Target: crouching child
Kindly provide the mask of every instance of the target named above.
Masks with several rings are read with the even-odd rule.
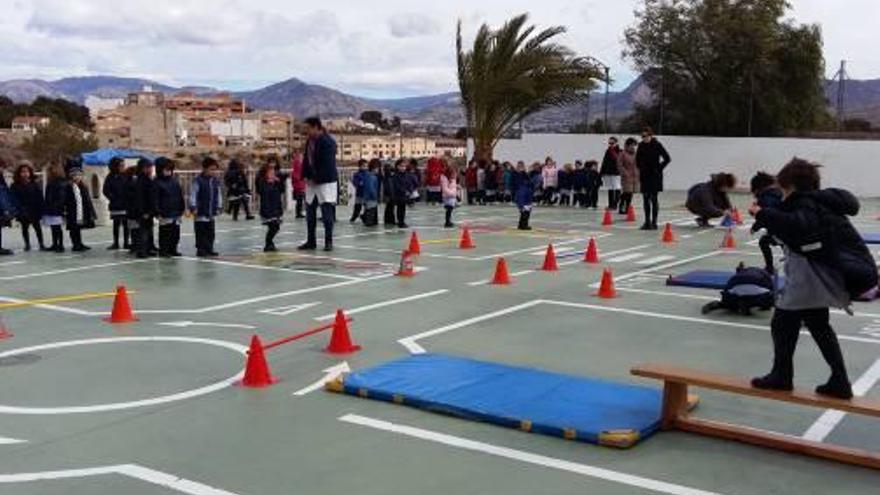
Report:
[[[762,389],[793,390],[793,358],[802,326],[806,326],[831,370],[830,380],[815,389],[818,394],[849,400],[853,395],[842,352],[836,335],[829,322],[829,307],[849,309],[850,298],[877,285],[877,269],[874,261],[859,233],[854,229],[847,217],[856,215],[860,207],[858,200],[849,192],[837,189],[820,190],[819,166],[796,158],[780,171],[777,180],[784,198],[778,208],[763,208],[755,203],[749,210],[770,234],[782,243],[786,258],[784,270],[786,282],[778,294],[771,329],[774,351],[773,367],[769,375],[752,379],[752,386]]]

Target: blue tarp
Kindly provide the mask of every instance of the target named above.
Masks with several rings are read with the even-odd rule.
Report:
[[[874,233],[870,234],[864,234],[862,235],[864,240],[867,244],[880,244],[880,234]]]
[[[109,165],[110,160],[116,157],[127,159],[136,159],[145,158],[153,160],[157,157],[153,154],[135,150],[115,148],[105,148],[82,154],[83,164],[89,166],[105,166]]]
[[[666,286],[674,286],[707,289],[711,289],[724,290],[729,280],[734,276],[735,272],[731,271],[696,270],[677,276],[671,276],[667,279]],[[776,287],[780,288],[784,286],[784,278],[780,276],[776,278]]]
[[[437,354],[423,354],[405,358],[347,375],[332,390],[362,397],[398,403],[454,416],[568,439],[619,447],[629,447],[657,431],[660,425],[662,394],[658,389],[579,377]]]

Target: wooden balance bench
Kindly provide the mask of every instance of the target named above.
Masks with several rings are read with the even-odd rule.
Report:
[[[880,453],[826,444],[790,435],[772,432],[750,427],[691,417],[688,408],[688,385],[742,395],[858,414],[880,418],[880,402],[858,397],[851,400],[841,400],[818,395],[810,391],[796,389],[791,392],[764,390],[753,388],[748,380],[666,365],[646,364],[631,369],[632,375],[664,381],[664,386],[661,428],[665,430],[678,430],[727,439],[754,445],[876,469],[880,469]]]

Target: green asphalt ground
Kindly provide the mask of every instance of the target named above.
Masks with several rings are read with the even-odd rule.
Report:
[[[111,306],[111,298],[0,310],[0,315],[14,337],[0,341],[0,495],[130,495],[421,494],[743,494],[867,494],[880,492],[880,472],[683,433],[661,432],[629,450],[617,450],[526,433],[323,391],[319,383],[344,364],[357,370],[405,356],[413,348],[585,376],[656,386],[660,384],[630,377],[629,368],[641,362],[664,362],[738,376],[766,373],[770,363],[769,312],[746,317],[720,312],[704,317],[699,310],[716,292],[665,286],[664,277],[696,269],[732,269],[740,261],[760,266],[761,256],[746,227],[736,230],[737,250],[719,250],[723,230],[698,230],[682,207],[683,195],[668,193],[661,222],[673,221],[679,242],[669,245],[625,222],[603,230],[599,212],[565,208],[537,208],[529,235],[515,232],[516,211],[509,206],[459,208],[455,221],[472,226],[476,250],[457,250],[458,230],[441,230],[443,209],[419,205],[407,218],[423,243],[414,279],[392,277],[411,232],[348,224],[349,209],[340,206],[336,250],[330,257],[301,255],[293,250],[303,236],[304,223],[290,219],[284,226],[277,256],[261,253],[263,229],[257,222],[218,223],[218,260],[195,259],[190,223],[184,227],[183,259],[139,261],[104,249],[111,234],[105,227],[85,233],[94,250],[86,254],[21,253],[17,231],[4,230],[4,243],[18,252],[0,260],[0,303],[112,291],[117,284],[126,284],[140,322],[116,326],[101,321]],[[820,410],[700,390],[701,403],[695,415],[801,436],[818,434],[831,443],[880,451],[878,421],[851,415],[833,417]],[[253,333],[270,342],[324,324],[338,307],[352,312],[351,335],[364,350],[342,358],[325,354],[326,333],[268,351],[275,386],[257,390],[234,385],[244,366],[243,352]],[[880,397],[880,303],[856,304],[856,315],[833,314],[851,374],[869,397]],[[802,338],[795,365],[797,386],[812,387],[827,379],[827,369],[810,337]],[[592,295],[604,267],[613,269],[621,297],[606,301]],[[880,202],[866,201],[857,225],[863,232],[880,232]],[[499,255],[505,256],[514,279],[509,287],[486,285]],[[589,237],[597,237],[603,264],[593,267],[578,261]],[[538,272],[548,241],[558,248],[560,272]],[[749,198],[734,198],[743,211]],[[407,338],[444,328],[432,336]]]

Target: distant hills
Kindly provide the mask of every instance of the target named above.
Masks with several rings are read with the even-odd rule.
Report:
[[[389,116],[397,115],[408,121],[448,128],[463,126],[463,116],[457,92],[398,99],[370,99],[347,94],[329,87],[307,83],[293,78],[257,90],[233,93],[245,100],[250,108],[290,112],[300,118],[311,115],[331,116],[357,116],[367,110],[379,110]],[[39,96],[62,98],[82,103],[90,96],[119,98],[150,85],[154,90],[168,93],[187,91],[209,93],[222,90],[208,87],[173,87],[145,79],[103,76],[68,78],[50,81],[35,79],[0,81],[0,92],[17,102],[29,102]],[[604,94],[597,92],[590,97],[589,111],[586,104],[548,110],[532,117],[525,124],[527,130],[564,130],[587,119],[591,122],[604,116]],[[847,81],[847,116],[863,118],[880,126],[880,78],[875,80]],[[636,103],[650,100],[651,92],[640,77],[623,91],[609,93],[609,117],[612,121],[621,119],[631,113]],[[829,102],[836,102],[837,82],[827,83],[826,91]]]

